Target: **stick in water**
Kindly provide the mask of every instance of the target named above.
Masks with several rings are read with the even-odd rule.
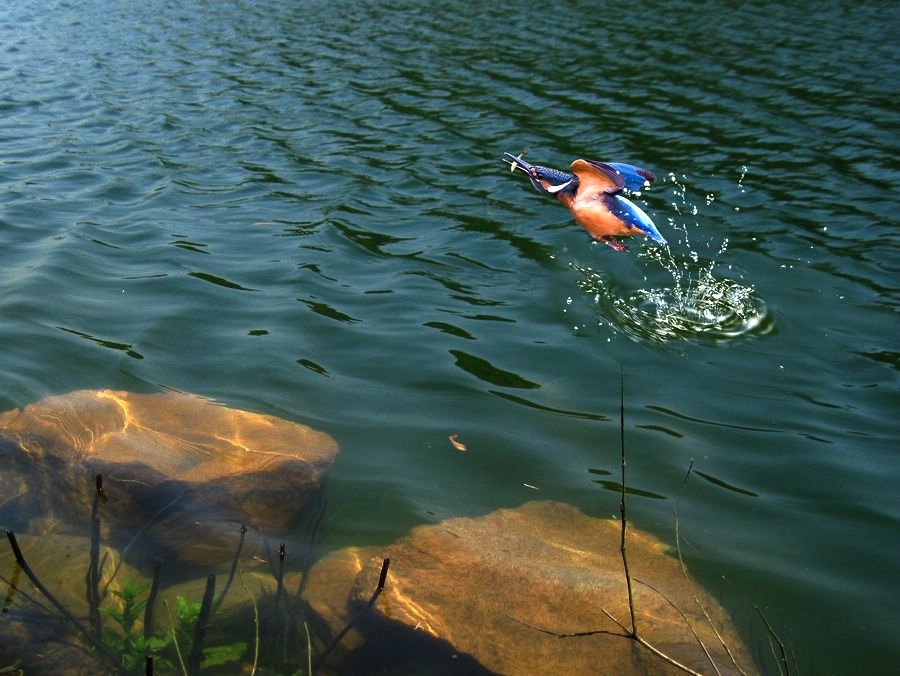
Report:
[[[316,666],[320,666],[334,648],[373,605],[384,588],[390,562],[390,558],[384,558],[381,571],[379,578],[378,585],[364,608],[339,632],[318,658]]]
[[[145,607],[144,620],[144,638],[148,640],[153,636],[153,621],[155,604],[159,593],[162,563],[161,559],[156,559],[154,563],[153,576],[151,586]]]
[[[105,656],[107,656],[106,650],[93,634],[84,627],[78,619],[73,616],[39,580],[25,559],[13,531],[5,530],[16,561],[32,583],[63,616],[96,648]]]
[[[100,526],[99,505],[107,500],[103,487],[102,473],[98,473],[95,478],[95,493],[92,503],[89,558],[89,564],[86,576],[88,608],[90,624],[98,637],[101,633],[101,621],[99,608],[101,599],[99,589],[101,572],[99,562]]]
[[[620,365],[620,426],[621,492],[620,508],[621,520],[621,535],[620,548],[626,581],[628,599],[631,621],[631,635],[636,638],[638,634],[636,622],[631,579],[626,552],[626,533],[627,529],[626,506],[626,465],[625,442],[625,418],[624,395],[624,368]]]
[[[215,589],[215,585],[216,575],[210,574],[207,579],[207,583],[195,629],[191,653],[189,659],[188,670],[189,676],[194,676],[200,673],[201,664],[203,656],[203,643],[210,619],[212,603]]]
[[[244,543],[247,530],[245,525],[241,523],[239,542],[234,556],[229,574],[224,587],[217,600],[211,614],[213,615],[217,612],[229,590],[235,575]]]

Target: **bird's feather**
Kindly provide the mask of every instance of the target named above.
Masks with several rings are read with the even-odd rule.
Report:
[[[638,192],[656,181],[656,177],[652,172],[632,165],[621,163],[605,163],[610,167],[614,169],[622,178],[624,182],[624,189],[628,192]]]
[[[621,191],[625,186],[625,181],[617,171],[607,163],[597,162],[581,159],[576,159],[571,165],[572,172],[579,178],[579,194],[592,195],[599,193],[615,193]]]
[[[662,244],[667,243],[650,218],[640,207],[621,195],[610,195],[605,198],[605,205],[614,216],[631,226],[638,229],[651,239]]]

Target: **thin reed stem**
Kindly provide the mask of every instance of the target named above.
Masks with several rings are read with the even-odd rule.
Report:
[[[258,605],[256,600],[250,591],[243,577],[242,571],[238,569],[238,574],[242,587],[247,595],[251,600],[253,608],[254,616],[255,635],[254,642],[254,657],[250,676],[255,676],[258,666],[260,643],[260,622]]]
[[[105,648],[95,635],[91,632],[63,606],[61,602],[44,586],[26,561],[13,531],[6,529],[6,534],[17,563],[32,583],[44,596],[84,637],[108,661],[110,657]]]
[[[307,672],[308,676],[312,676],[313,672],[312,661],[312,644],[309,630],[308,625],[306,621],[304,621],[304,628],[306,636],[307,644]]]
[[[390,558],[384,558],[378,584],[375,590],[366,605],[335,637],[322,653],[316,661],[316,666],[321,666],[327,657],[344,637],[371,608],[384,588],[390,562]]]
[[[178,639],[175,623],[171,613],[171,609],[169,608],[168,601],[164,599],[163,604],[166,610],[170,625],[170,631],[172,640],[183,676],[188,676],[188,671],[183,658]]]
[[[284,590],[283,582],[284,566],[286,551],[285,543],[281,542],[279,549],[279,560],[276,578],[277,584],[276,596],[274,605],[276,609],[279,607],[281,597]]]
[[[211,615],[215,615],[222,604],[231,586],[239,560],[245,541],[245,537],[247,530],[245,525],[241,523],[239,541],[232,562],[228,577],[222,591],[215,602],[215,606],[212,610]]]
[[[149,640],[153,634],[153,622],[155,605],[159,592],[161,577],[162,560],[156,559],[154,563],[152,582],[145,607],[144,618],[144,637]]]
[[[101,501],[105,503],[107,499],[103,487],[102,474],[98,473],[95,477],[95,492],[92,503],[90,531],[89,564],[86,576],[86,580],[89,622],[96,635],[101,637],[101,621],[99,605],[101,601],[99,588],[101,573],[101,568],[99,560],[100,536],[100,529],[101,523],[99,513],[99,508]]]
[[[621,470],[621,498],[620,503],[621,531],[620,550],[623,563],[631,621],[631,635],[637,639],[638,634],[633,596],[632,584],[627,557],[626,546],[627,519],[626,512],[626,462],[625,439],[625,416],[624,393],[624,369],[620,364],[620,448]]]
[[[779,668],[779,672],[784,676],[790,676],[791,672],[789,665],[785,646],[775,632],[773,628],[763,613],[759,606],[753,606],[764,623],[766,627],[770,641],[770,646]],[[778,647],[778,655],[775,651],[775,643]]]
[[[201,604],[200,611],[195,628],[192,646],[191,654],[189,658],[188,670],[189,676],[195,676],[199,674],[203,657],[203,644],[208,627],[211,615],[212,602],[214,597],[216,576],[211,573],[207,579],[206,589]]]
[[[683,577],[687,583],[689,578],[683,558],[680,542],[680,521],[678,509],[688,479],[692,471],[694,462],[692,458],[681,484],[673,506],[673,512],[675,531],[675,538],[676,550]],[[720,644],[727,654],[732,664],[740,674],[745,676],[746,672],[738,665],[733,653],[710,616],[706,608],[696,595],[692,594],[695,604],[704,616],[708,624],[716,636]],[[715,670],[719,674],[719,669],[713,661],[705,645],[700,641],[701,645],[712,663]],[[694,627],[690,627],[692,632]]]

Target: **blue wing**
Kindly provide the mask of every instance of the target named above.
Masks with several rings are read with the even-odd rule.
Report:
[[[662,244],[668,243],[658,230],[648,215],[638,206],[626,198],[619,195],[608,195],[605,201],[607,208],[617,217],[629,225],[642,231],[646,236],[655,241]]]
[[[624,182],[624,190],[628,192],[637,192],[656,181],[656,177],[652,172],[632,165],[621,163],[605,163],[619,174],[622,178]]]

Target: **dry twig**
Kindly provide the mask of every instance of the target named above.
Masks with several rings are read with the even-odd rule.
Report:
[[[784,676],[790,676],[791,672],[789,667],[785,645],[776,634],[773,628],[763,613],[759,606],[753,606],[765,624],[770,641],[770,646],[779,668],[779,672]],[[776,642],[780,653],[776,655],[775,647]]]

